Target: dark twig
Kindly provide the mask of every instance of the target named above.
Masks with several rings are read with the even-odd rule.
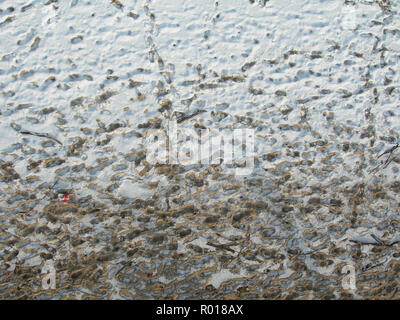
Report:
[[[384,169],[392,162],[394,158],[392,156],[391,159],[390,156],[392,155],[390,155],[385,162],[383,168]],[[390,158],[390,160],[388,159]]]
[[[392,156],[394,151],[399,147],[399,143],[396,144],[396,145],[385,151],[376,158],[378,159],[385,154],[389,154],[387,158],[384,162],[377,166],[369,172],[371,172],[376,171],[382,164],[382,169],[384,169],[392,162],[394,158]]]
[[[115,273],[115,276],[121,272],[121,271],[127,267],[132,265],[132,262],[126,261],[125,261],[120,264],[124,265]]]
[[[366,271],[373,268],[380,266],[386,263],[388,259],[385,259],[385,261],[377,263],[377,264],[368,263],[360,268],[362,269],[361,270],[365,272]]]
[[[180,124],[189,119],[201,113],[206,112],[205,110],[197,110],[196,112],[190,115],[181,117],[177,119],[177,123]]]
[[[207,245],[212,246],[216,248],[229,251],[233,253],[235,253],[235,251],[234,250],[230,248],[230,246],[234,246],[238,245],[237,242],[234,242],[226,244],[215,244],[209,241],[208,240]]]
[[[383,246],[387,244],[381,239],[373,234],[371,234],[371,237],[375,240],[376,240],[378,244],[383,245]]]
[[[35,132],[28,130],[23,130],[19,125],[15,123],[11,123],[11,125],[10,126],[16,131],[21,134],[32,135],[40,137],[48,138],[52,140],[53,140],[61,145],[63,144],[57,139],[46,133],[41,133]]]
[[[399,146],[398,142],[396,145],[389,149],[385,151],[380,155],[379,154],[378,159],[383,155],[389,153],[393,153],[393,151],[397,149]]]
[[[328,247],[327,245],[323,245],[317,248],[304,253],[299,254],[301,255],[306,255],[322,250]]]

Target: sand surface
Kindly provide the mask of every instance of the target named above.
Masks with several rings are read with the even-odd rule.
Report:
[[[399,236],[399,149],[378,157],[399,142],[400,4],[394,1],[301,0],[297,1],[193,0],[82,0],[0,1],[0,297],[6,299],[225,299],[292,299],[399,298],[398,272],[400,268],[398,244],[383,245]],[[236,176],[228,164],[156,164],[146,161],[153,130],[165,131],[172,121],[182,130],[197,129],[221,130],[250,129],[254,131],[254,167],[249,175]],[[56,272],[56,289],[44,289],[42,269],[51,260]],[[354,269],[356,288],[345,290],[346,266]],[[194,117],[179,121],[201,110]]]

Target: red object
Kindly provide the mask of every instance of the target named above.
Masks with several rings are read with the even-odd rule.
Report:
[[[69,199],[69,195],[67,191],[65,194],[64,192],[64,196],[62,201],[65,202],[69,201],[70,197]]]

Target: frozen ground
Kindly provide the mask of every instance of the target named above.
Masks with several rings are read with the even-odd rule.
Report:
[[[372,240],[370,233],[388,242],[398,236],[400,187],[396,149],[391,164],[372,170],[387,158],[377,156],[398,142],[400,127],[399,117],[400,37],[399,2],[391,1],[300,0],[296,1],[201,0],[130,0],[0,1],[0,296],[4,298],[175,299],[399,298],[398,272],[400,268],[398,244],[390,246],[352,242],[357,236]],[[251,175],[235,177],[225,165],[154,165],[146,161],[151,130],[165,130],[169,122],[200,110],[205,111],[179,124],[179,128],[227,130],[249,128],[255,131],[255,167]],[[47,261],[53,261],[56,272],[56,289],[43,290],[41,271]],[[346,265],[355,271],[356,289],[343,289]],[[67,191],[71,198],[64,202],[58,197]]]

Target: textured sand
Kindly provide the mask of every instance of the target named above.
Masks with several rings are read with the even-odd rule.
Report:
[[[399,142],[399,79],[400,35],[399,4],[392,1],[333,1],[313,0],[291,1],[191,1],[187,0],[87,1],[4,1],[0,1],[0,295],[4,299],[162,299],[292,299],[399,298],[398,271],[400,267],[398,244],[387,246],[351,242],[355,237],[372,240],[371,233],[388,242],[398,236],[400,183],[398,148],[393,154],[393,161],[385,168],[370,171],[387,158],[379,155]],[[255,167],[251,175],[235,176],[226,165],[154,165],[146,161],[151,130],[164,130],[181,116],[193,114],[197,110],[205,111],[179,124],[179,128],[225,130],[249,128],[255,130]],[[41,271],[48,260],[55,262],[56,290],[43,290]],[[343,290],[344,266],[355,268],[356,290]],[[69,201],[61,202],[65,190],[71,195]]]

